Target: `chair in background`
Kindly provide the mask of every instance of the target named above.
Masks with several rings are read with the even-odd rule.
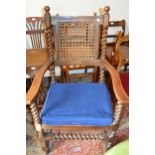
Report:
[[[89,78],[88,81],[97,82],[97,67],[91,66],[87,66],[81,65],[83,66],[77,65],[72,65],[68,66],[63,66],[63,69],[62,69],[64,73],[65,81],[66,82],[72,81],[69,79],[78,78],[78,80],[86,77]]]
[[[118,39],[122,36],[124,36],[125,32],[125,20],[120,20],[122,21],[110,21],[109,24],[109,30],[107,38],[107,44],[108,48],[107,46],[106,56],[110,63],[112,61],[112,57],[114,53],[114,47]],[[121,34],[119,33],[120,31],[121,33]]]
[[[129,35],[124,35],[126,36],[121,36],[118,40],[115,46],[115,52],[112,62],[113,65],[117,64],[117,69],[118,71],[121,70],[122,65],[124,68],[124,70],[127,70],[127,67],[129,67]]]
[[[118,73],[105,58],[106,46],[107,32],[109,20],[109,7],[104,7],[105,15],[97,16],[64,17],[58,16],[51,19],[50,12],[49,14],[50,9],[47,5],[45,8],[45,20],[47,36],[47,44],[49,49],[54,48],[55,52],[51,53],[51,59],[42,66],[37,72],[30,88],[26,96],[26,102],[30,107],[34,122],[34,125],[39,137],[43,149],[47,154],[48,150],[47,143],[51,140],[80,140],[89,139],[87,140],[99,139],[105,141],[106,146],[109,147],[115,135],[115,133],[119,126],[120,120],[121,120],[125,105],[128,104],[128,98],[122,86]],[[55,65],[65,66],[75,65],[94,66],[99,68],[99,83],[56,83],[55,76],[56,75],[52,74],[52,82],[47,94],[47,95],[41,114],[39,113],[34,99],[36,98],[45,72],[52,65],[54,69]],[[105,70],[109,71],[112,79],[113,90],[117,99],[113,110],[112,103],[111,94],[104,81],[104,72]],[[50,41],[53,36],[55,45],[52,47]],[[101,42],[101,52],[99,47]],[[92,128],[96,132],[91,132]],[[53,131],[57,129],[57,133]],[[101,32],[101,38],[99,37]],[[100,52],[100,57],[98,56]]]
[[[26,29],[27,27],[26,34],[26,43],[27,47],[26,52],[26,70],[27,74],[31,77],[33,77],[38,69],[49,59],[50,54],[47,48],[45,36],[45,24],[44,17],[27,17],[26,20]]]
[[[113,65],[116,66],[117,70],[120,74],[120,76],[124,89],[129,96],[129,35],[124,35],[126,36],[122,36],[117,42],[115,46],[115,55],[112,62]]]
[[[26,20],[26,47],[27,45],[26,54],[26,69],[27,77],[31,79],[33,79],[34,75],[35,75],[36,71],[38,71],[43,64],[50,58],[50,53],[54,51],[49,51],[51,50],[47,48],[46,29],[45,21],[44,17],[27,17]],[[50,69],[49,71],[46,75],[46,77],[50,77]],[[53,38],[52,37],[51,42],[53,42]],[[51,45],[53,45],[52,43]]]
[[[114,49],[114,54],[112,56],[111,63],[116,69],[120,75],[121,80],[125,91],[126,91],[127,95],[129,95],[129,35],[124,35],[124,37],[121,31],[120,31],[118,35],[118,38],[116,43],[114,47],[115,51]]]
[[[120,76],[121,81],[124,89],[127,95],[129,96],[129,35],[126,35],[122,36],[122,32],[118,32],[121,37],[120,36],[115,45],[115,47],[114,54],[112,58],[112,64],[117,70]],[[124,116],[127,117],[129,114],[128,106],[126,106],[126,108],[124,112]]]
[[[108,42],[108,46],[109,44],[113,44],[113,46],[116,42],[118,35],[118,33],[120,30],[121,31],[123,36],[125,33],[125,20],[120,20],[122,21],[110,21],[109,24],[109,28],[115,28],[113,29],[119,28],[119,30],[118,32],[118,29],[116,32],[112,32],[115,34],[111,34],[109,31],[110,34],[108,34],[107,38],[111,38],[112,40],[112,42]]]
[[[27,17],[26,20],[26,47],[27,45],[26,54],[26,68],[27,80],[26,78],[27,84],[26,82],[27,90],[28,90],[31,85],[31,84],[36,73],[48,60],[49,62],[50,54],[51,50],[47,48],[46,34],[45,33],[46,29],[45,25],[45,21],[44,17]],[[39,90],[39,96],[35,101],[38,107],[42,107],[43,103],[43,101],[45,98],[48,87],[47,81],[45,86],[45,82],[42,82],[41,86]],[[50,74],[50,70],[49,70],[47,74]],[[47,75],[46,77],[48,77]]]

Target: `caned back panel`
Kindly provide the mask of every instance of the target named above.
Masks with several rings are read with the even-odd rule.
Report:
[[[52,24],[54,25],[55,47],[56,55],[57,59],[61,60],[65,60],[84,59],[97,59],[99,56],[100,30],[100,26],[102,22],[102,17],[92,16],[74,17],[70,17],[54,16],[56,17],[52,17]]]
[[[44,32],[45,30],[45,24],[44,17],[27,17],[26,20],[26,39],[28,48],[37,49],[41,48],[45,48],[46,47],[45,36]]]

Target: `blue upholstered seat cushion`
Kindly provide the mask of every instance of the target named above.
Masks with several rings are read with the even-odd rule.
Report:
[[[48,125],[67,125],[96,126],[106,126],[111,125],[111,124],[113,120],[113,115],[111,99],[109,92],[105,84],[97,83],[64,83],[66,84],[60,83],[55,83],[50,86],[44,106],[41,115],[42,123]]]

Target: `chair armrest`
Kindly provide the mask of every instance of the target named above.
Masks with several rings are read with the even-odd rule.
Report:
[[[50,60],[49,62],[48,60],[37,72],[32,83],[30,88],[26,95],[26,103],[27,105],[31,104],[32,101],[38,92],[39,89],[43,78],[46,71],[49,67],[51,64]]]
[[[112,80],[113,89],[116,97],[118,101],[122,103],[127,104],[129,103],[129,98],[125,91],[124,91],[121,80],[120,81],[120,77],[119,74],[107,60],[103,60],[102,63],[105,68],[106,66],[106,68],[109,72],[111,76]]]

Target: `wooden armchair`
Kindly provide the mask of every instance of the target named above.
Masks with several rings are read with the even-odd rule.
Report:
[[[48,152],[47,142],[51,140],[70,140],[99,139],[105,141],[108,147],[109,147],[115,135],[115,133],[118,128],[123,112],[125,105],[128,104],[128,98],[122,86],[118,73],[108,62],[105,58],[106,47],[107,31],[109,20],[109,7],[104,8],[105,12],[103,16],[98,16],[86,17],[88,16],[73,17],[68,20],[68,18],[58,16],[56,20],[50,17],[50,9],[47,5],[45,8],[46,30],[48,38],[47,37],[48,42],[54,35],[55,45],[55,52],[51,56],[50,60],[45,63],[36,74],[32,84],[26,96],[26,104],[30,105],[31,111],[34,121],[34,125],[44,151]],[[47,96],[41,113],[40,115],[37,109],[36,104],[34,99],[37,97],[39,88],[45,72],[51,65],[54,66],[58,64],[61,65],[82,65],[100,67],[99,78],[99,83],[56,83],[54,73],[52,76],[52,82],[47,94]],[[113,110],[112,106],[112,101],[110,93],[104,81],[104,72],[105,70],[109,71],[112,79],[113,88],[117,102],[113,104],[115,105]],[[99,132],[97,133],[91,132],[92,128]],[[100,42],[102,47],[100,52],[99,50],[99,46]],[[47,47],[52,48],[51,44],[49,42]],[[101,54],[99,59],[98,57],[99,51]],[[101,31],[101,38],[98,37]],[[57,132],[53,132],[53,130],[58,130]]]

